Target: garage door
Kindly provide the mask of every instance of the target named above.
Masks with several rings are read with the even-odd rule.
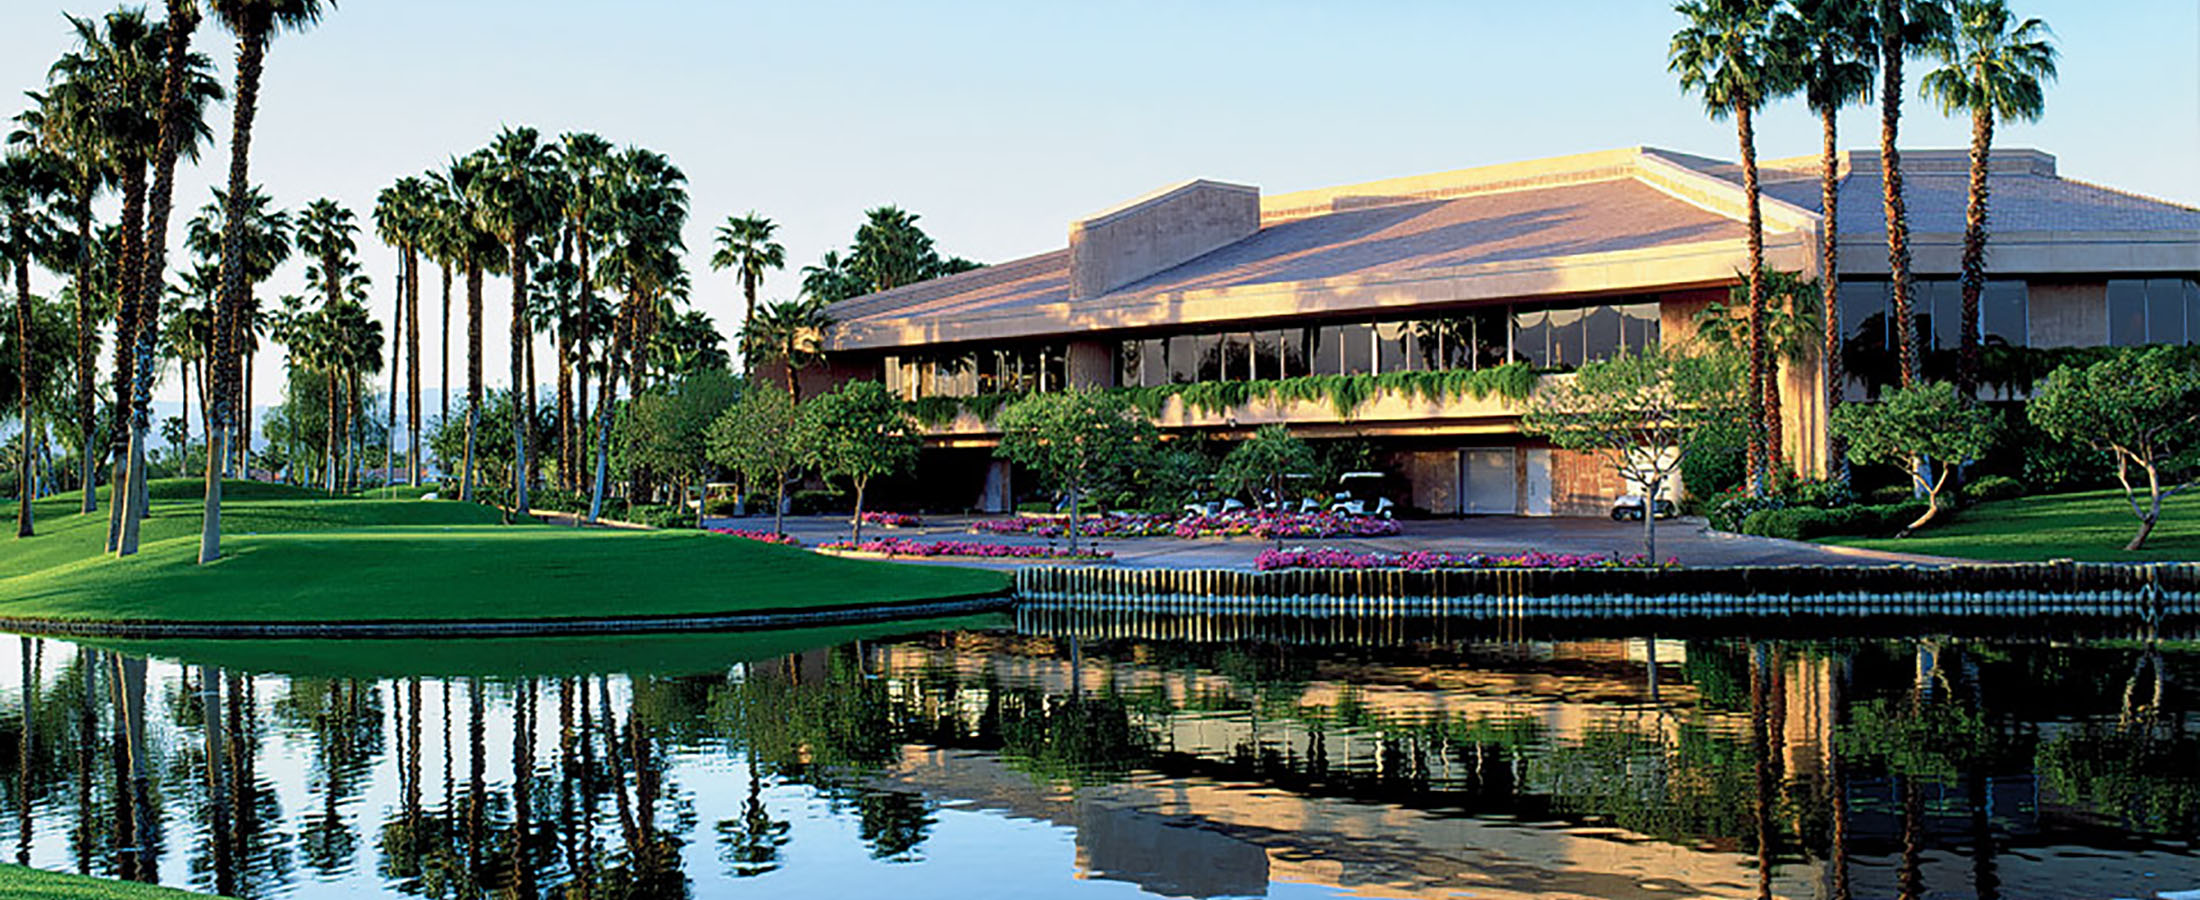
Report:
[[[1460,460],[1463,489],[1463,511],[1469,514],[1513,514],[1517,512],[1516,500],[1518,495],[1517,474],[1513,448],[1476,448],[1461,451]]]

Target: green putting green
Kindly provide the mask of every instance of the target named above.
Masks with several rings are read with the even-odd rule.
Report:
[[[2137,530],[2138,522],[2120,489],[2026,497],[1983,503],[1958,511],[1950,518],[1904,539],[1841,537],[1819,539],[1828,544],[1991,561],[2042,561],[2060,558],[2099,562],[2160,562],[2200,560],[2200,494],[2182,494],[2165,501],[2162,517],[2143,550],[2132,552],[2122,550]]]
[[[102,554],[107,515],[79,515],[67,496],[39,503],[38,537],[0,542],[0,616],[82,622],[327,622],[397,620],[551,619],[716,614],[905,602],[992,594],[1008,588],[1006,574],[976,569],[838,559],[737,538],[690,531],[637,531],[501,524],[493,508],[443,501],[331,498],[313,491],[238,483],[224,507],[224,558],[209,567],[195,564],[200,516],[194,481],[156,482],[140,554],[120,561]]]
[[[127,882],[73,875],[51,873],[13,865],[0,864],[0,895],[15,900],[206,900],[213,896]]]

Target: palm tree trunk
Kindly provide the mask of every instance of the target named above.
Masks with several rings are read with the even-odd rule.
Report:
[[[250,190],[249,159],[252,126],[263,61],[265,34],[251,28],[239,36],[233,114],[232,158],[229,173],[221,258],[235,261],[244,257],[243,237],[246,201]],[[222,438],[210,437],[209,467],[207,474],[199,558],[202,565],[220,557]],[[225,324],[242,310],[246,286],[241,265],[222,266],[222,292],[215,332],[227,338]],[[234,381],[225,372],[223,389],[216,392],[218,408],[215,418],[226,427],[235,390]],[[218,345],[216,359],[227,359],[234,353],[234,344]]]
[[[1911,269],[1908,226],[1898,143],[1901,98],[1904,85],[1902,70],[1905,53],[1903,0],[1879,0],[1881,91],[1881,151],[1883,193],[1890,268],[1891,306],[1901,386],[1908,387],[1919,378],[1917,337],[1912,322]]]
[[[605,357],[605,368],[600,386],[600,399],[596,410],[594,471],[590,503],[586,521],[592,523],[600,518],[607,486],[608,470],[608,441],[611,425],[610,417],[614,404],[620,361],[624,353],[623,343],[628,333],[632,307],[637,301],[630,297],[622,306],[619,321],[614,324],[611,344]],[[584,238],[582,256],[586,256],[586,243]]]
[[[405,319],[407,270],[405,253],[400,249],[397,294],[393,307],[390,348],[390,386],[386,401],[385,453],[383,474],[385,485],[394,485],[394,454],[397,432],[395,428],[397,406],[399,395],[399,378],[402,367],[401,337]]]
[[[407,272],[406,332],[407,356],[407,417],[408,485],[418,487],[422,474],[422,456],[420,438],[421,389],[419,371],[420,352],[419,339],[419,254],[417,248],[409,247],[405,249]]]
[[[362,372],[355,366],[348,371],[347,383],[349,388],[346,405],[346,417],[348,444],[347,455],[347,490],[356,491],[361,487],[365,450],[365,430],[362,413]]]
[[[1826,382],[1826,405],[1828,422],[1844,400],[1846,377],[1843,353],[1844,334],[1838,293],[1838,223],[1839,165],[1837,145],[1837,117],[1834,109],[1821,112],[1822,142],[1821,202],[1822,208],[1820,278],[1824,340],[1822,349]],[[1838,435],[1828,434],[1828,474],[1841,485],[1849,484],[1849,468],[1845,454],[1845,444]]]
[[[447,421],[449,412],[450,382],[451,293],[452,283],[451,264],[447,261],[439,260],[441,283],[441,313],[442,325],[439,364],[439,371],[441,383],[441,399],[438,420]]]
[[[236,447],[235,470],[243,477],[250,478],[250,454],[253,440],[254,412],[253,403],[257,348],[248,346],[243,355],[241,363],[242,375],[239,384],[241,399],[237,412],[238,443]],[[249,320],[255,310],[248,306],[246,312],[245,327],[250,328]]]
[[[333,494],[336,490],[338,417],[337,404],[337,374],[334,368],[324,371],[324,399],[325,449],[322,464],[323,474],[321,481],[326,491]]]
[[[1973,114],[1968,206],[1961,264],[1961,330],[1957,383],[1959,397],[1976,401],[1979,375],[1980,331],[1980,301],[1985,279],[1985,255],[1987,239],[1990,152],[1995,125],[1991,106],[1980,106]]]
[[[134,393],[135,353],[139,329],[146,327],[139,316],[137,286],[140,250],[143,240],[146,186],[142,159],[123,159],[122,229],[114,295],[117,303],[110,429],[108,439],[112,467],[109,520],[105,551],[116,554],[120,548],[129,488],[130,400]]]
[[[28,254],[19,254],[11,263],[14,269],[17,293],[16,312],[16,340],[19,398],[21,458],[18,485],[20,495],[17,520],[17,538],[34,537],[33,508],[34,433],[32,410],[30,347],[30,323],[32,311],[28,273],[29,265]]]
[[[576,488],[574,443],[573,439],[572,370],[571,339],[565,323],[560,323],[556,333],[557,395],[558,438],[559,442],[558,481],[561,488],[570,492]]]
[[[537,444],[541,436],[535,433],[535,411],[539,409],[536,358],[536,341],[531,320],[527,326],[525,339],[526,403],[525,409],[529,412],[521,420],[531,446]],[[541,452],[533,455],[527,474],[527,480],[531,491],[540,487]]]
[[[1758,175],[1754,145],[1753,110],[1745,103],[1735,108],[1747,213],[1748,278],[1750,431],[1748,474],[1753,495],[1764,496],[1770,476],[1772,453],[1768,445],[1771,432],[1765,401],[1768,385],[1764,288],[1762,224]]]
[[[479,261],[469,257],[466,263],[466,281],[468,316],[468,364],[466,442],[461,498],[469,501],[474,500],[477,463],[475,450],[482,395],[482,274]]]
[[[189,63],[189,44],[198,19],[186,0],[168,0],[160,133],[154,161],[154,173],[140,267],[138,305],[142,326],[137,337],[135,368],[137,375],[131,401],[130,470],[133,496],[139,499],[125,515],[119,555],[134,555],[139,546],[148,497],[145,446],[150,423],[150,405],[169,221],[172,212],[175,166],[184,134],[186,76]]]
[[[77,190],[77,249],[74,282],[76,298],[76,345],[78,420],[80,443],[79,477],[82,486],[81,513],[88,514],[98,510],[94,486],[97,457],[92,450],[96,436],[95,380],[96,370],[94,338],[96,330],[91,311],[90,250],[92,245],[91,216],[92,189],[87,177]]]
[[[514,406],[513,434],[515,453],[511,475],[513,483],[515,513],[525,514],[529,504],[530,461],[528,452],[529,428],[533,414],[531,385],[524,385],[526,359],[529,347],[526,307],[526,229],[516,229],[510,249],[512,304],[509,335],[512,399]]]

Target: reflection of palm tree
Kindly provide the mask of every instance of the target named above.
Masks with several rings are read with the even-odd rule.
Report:
[[[761,796],[761,772],[753,745],[747,751],[748,794],[740,818],[721,821],[717,826],[721,848],[721,857],[733,877],[748,877],[767,873],[778,869],[780,849],[788,842],[789,821],[773,819]]]

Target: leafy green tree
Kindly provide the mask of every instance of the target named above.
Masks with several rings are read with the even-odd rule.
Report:
[[[711,463],[706,435],[711,426],[737,402],[742,386],[726,371],[703,370],[643,392],[625,405],[618,423],[619,458],[628,473],[639,471],[671,480],[683,503],[688,486],[707,480]]]
[[[745,321],[741,335],[742,354],[752,367],[761,364],[777,364],[782,368],[786,388],[790,396],[799,401],[800,393],[797,372],[822,359],[822,337],[834,323],[826,311],[826,303],[817,297],[811,296],[795,301],[779,301],[768,304]]]
[[[1793,91],[1793,80],[1772,33],[1774,2],[1770,0],[1685,0],[1674,8],[1687,22],[1671,39],[1668,70],[1677,75],[1683,91],[1699,95],[1714,121],[1732,116],[1736,122],[1746,206],[1747,245],[1749,254],[1748,287],[1748,407],[1752,430],[1750,465],[1752,491],[1762,494],[1773,463],[1772,421],[1765,401],[1778,391],[1777,372],[1769,357],[1760,188],[1755,148],[1754,113],[1770,101]]]
[[[851,518],[853,540],[860,541],[864,501],[868,486],[876,479],[910,469],[918,456],[919,442],[903,402],[877,381],[854,381],[802,404],[795,435],[807,462],[827,478],[846,478],[855,492],[854,512]]]
[[[1071,552],[1077,550],[1082,499],[1090,493],[1114,486],[1148,459],[1157,441],[1157,430],[1137,407],[1119,394],[1087,389],[1075,389],[1061,392],[1032,394],[1004,408],[997,422],[1003,434],[996,453],[1038,474],[1044,483],[1067,495],[1070,526],[1067,530]]]
[[[1952,27],[1935,34],[1924,47],[1944,65],[1926,75],[1920,85],[1923,95],[1937,100],[1945,114],[1969,113],[1972,120],[1969,187],[1961,272],[1961,346],[1957,376],[1958,390],[1973,399],[1978,388],[1980,299],[1985,283],[1988,207],[1988,166],[1997,118],[2036,122],[2044,112],[2044,83],[2055,79],[2057,50],[2050,42],[2048,26],[2039,18],[2016,19],[2004,0],[1952,0]]]
[[[1295,474],[1306,476],[1314,475],[1321,463],[1310,445],[1295,436],[1282,424],[1261,426],[1252,437],[1236,445],[1222,460],[1217,476],[1225,490],[1253,494],[1266,487],[1273,501],[1283,503],[1289,476]]]
[[[637,384],[646,355],[647,319],[650,311],[685,278],[678,252],[688,209],[685,174],[661,153],[631,147],[611,160],[606,189],[607,247],[589,278],[624,295],[604,360],[598,416],[595,473],[587,522],[599,517],[608,475],[610,417],[622,366],[632,356]]]
[[[1822,337],[1819,281],[1794,272],[1767,270],[1759,276],[1766,307],[1762,321],[1766,351],[1777,361],[1799,366],[1809,363]],[[1715,351],[1732,351],[1747,359],[1750,343],[1749,285],[1731,286],[1726,302],[1712,301],[1696,314],[1697,336]],[[1774,473],[1784,470],[1780,390],[1774,384],[1763,395],[1766,462]]]
[[[1652,352],[1626,353],[1581,367],[1570,380],[1550,382],[1531,397],[1522,423],[1526,432],[1544,437],[1562,449],[1597,455],[1629,484],[1640,489],[1645,500],[1643,520],[1645,555],[1656,561],[1656,500],[1692,454],[1704,451],[1698,436],[1727,424],[1749,399],[1743,392],[1738,354],[1697,352],[1667,344]]]
[[[2192,467],[2195,450],[2200,450],[2200,369],[2178,361],[2175,352],[2165,346],[2125,353],[2082,367],[2060,366],[2039,387],[2026,411],[2031,422],[2053,437],[2089,446],[2115,459],[2117,478],[2140,527],[2125,549],[2140,550],[2160,518],[2163,500],[2194,485],[2191,480],[2165,486],[2165,476]],[[2145,504],[2141,502],[2141,488],[2133,483],[2135,474],[2144,479]]]
[[[788,437],[795,432],[799,413],[791,394],[765,382],[753,381],[743,388],[734,404],[709,425],[706,435],[707,455],[714,462],[741,474],[750,485],[772,484],[773,534],[782,535],[785,491],[791,477],[801,468],[804,458],[800,447]]]
[[[1861,464],[1884,463],[1902,466],[1928,502],[1927,510],[1896,536],[1907,536],[1940,515],[1942,491],[1954,470],[1979,458],[1990,449],[1998,425],[1993,413],[1961,398],[1951,383],[1935,382],[1889,389],[1876,404],[1846,405],[1836,412],[1831,428],[1847,442],[1850,461]]]

